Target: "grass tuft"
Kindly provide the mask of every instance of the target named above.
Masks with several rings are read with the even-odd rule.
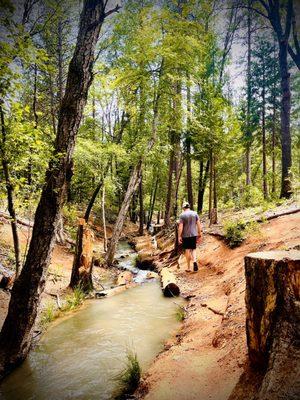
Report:
[[[78,287],[75,287],[73,293],[67,296],[65,300],[66,302],[63,308],[63,311],[70,311],[75,309],[80,306],[83,302],[85,297],[85,293],[84,292],[80,286],[76,286]]]
[[[118,384],[113,394],[113,400],[125,400],[128,396],[133,394],[137,388],[141,378],[141,369],[136,353],[131,351],[127,351],[127,362],[125,367],[113,380]]]
[[[41,313],[41,317],[40,321],[42,326],[44,327],[46,326],[58,317],[58,313],[56,309],[55,304],[51,301],[46,304]]]
[[[176,311],[175,314],[176,319],[178,322],[182,322],[185,318],[185,312],[184,308],[183,308],[179,306]]]

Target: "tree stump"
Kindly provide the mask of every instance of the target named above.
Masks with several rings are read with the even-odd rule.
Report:
[[[292,250],[290,251],[271,251],[248,254],[245,258],[246,292],[246,328],[249,357],[252,367],[260,369],[265,374],[259,392],[257,399],[262,400],[273,399],[300,399],[300,381],[299,377],[300,365],[300,251]]]
[[[93,234],[86,223],[84,219],[80,219],[77,234],[76,246],[73,265],[70,286],[74,288],[79,285],[84,291],[89,291],[92,287],[92,278],[91,278],[93,263]]]
[[[176,279],[174,274],[166,267],[161,270],[160,274],[161,276],[161,280],[162,288],[164,296],[169,297],[174,297],[179,295],[180,294],[180,290],[176,282]]]

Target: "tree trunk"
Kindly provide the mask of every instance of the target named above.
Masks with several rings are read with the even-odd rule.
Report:
[[[172,205],[173,185],[173,176],[174,160],[175,156],[174,149],[171,149],[169,163],[168,184],[167,189],[167,193],[165,209],[164,224],[167,228],[170,224],[170,221]]]
[[[46,175],[46,180],[36,212],[31,241],[25,263],[20,275],[13,287],[8,312],[0,336],[0,377],[2,377],[25,359],[30,348],[35,320],[40,302],[40,298],[45,286],[45,279],[53,248],[56,228],[59,215],[65,199],[67,183],[72,173],[72,157],[74,149],[76,136],[78,131],[92,78],[92,71],[95,48],[99,35],[102,23],[105,17],[103,0],[85,0],[80,19],[80,23],[76,46],[73,57],[70,63],[65,94],[60,107],[56,141],[55,146],[54,156],[50,162]]]
[[[186,158],[187,178],[187,187],[188,201],[192,210],[194,209],[193,202],[193,195],[192,178],[191,159],[191,141],[189,135],[186,140]]]
[[[191,96],[189,82],[187,85],[187,114],[188,112],[187,120],[187,124],[186,145],[186,162],[187,184],[187,189],[188,201],[192,210],[194,209],[193,200],[193,191],[192,178],[191,157],[191,138],[189,130],[190,130],[190,117],[189,115],[191,111]]]
[[[2,165],[5,181],[7,195],[8,209],[11,220],[11,225],[13,240],[15,257],[16,269],[16,278],[19,275],[21,267],[21,256],[19,240],[16,214],[14,202],[14,191],[13,186],[11,182],[8,163],[6,153],[6,130],[4,117],[4,113],[1,103],[0,107],[1,127],[2,139],[0,143],[0,148],[2,161]]]
[[[177,284],[176,278],[174,274],[166,267],[161,270],[160,274],[161,278],[161,283],[164,296],[169,297],[174,297],[179,295],[180,294],[180,290]]]
[[[133,193],[131,204],[130,213],[130,219],[132,223],[136,223],[137,221],[137,194],[135,193]]]
[[[300,354],[299,341],[300,315],[299,311],[300,289],[300,251],[290,250],[292,251],[271,251],[249,254],[245,259],[246,289],[246,321],[247,341],[250,361],[253,368],[261,370],[264,376],[256,398],[262,400],[297,399],[300,395],[299,372]]]
[[[60,106],[62,101],[63,95],[63,51],[62,47],[63,33],[63,24],[61,18],[60,18],[58,23],[57,38],[57,49],[58,69],[58,78],[57,76],[58,90],[57,94],[58,96],[58,105]]]
[[[92,271],[93,253],[93,236],[85,220],[81,218],[80,220],[77,232],[76,245],[76,252],[74,256],[73,266],[72,271],[70,283],[70,288],[80,287],[83,291],[88,292],[93,288],[91,275]]]
[[[212,159],[213,165],[213,207],[211,211],[210,221],[210,225],[215,224],[217,224],[218,220],[217,203],[217,183],[216,164],[216,157],[214,154]]]
[[[268,195],[267,184],[267,170],[266,149],[266,126],[265,121],[266,107],[265,90],[266,92],[265,83],[265,62],[263,59],[263,75],[262,80],[263,78],[262,89],[262,143],[263,173],[263,189],[264,199],[267,199]]]
[[[107,250],[107,236],[106,225],[105,208],[105,186],[103,183],[102,192],[102,214],[103,230],[104,240],[104,244],[103,249],[104,247],[104,252],[108,251]]]
[[[89,280],[91,283],[91,277],[87,277],[86,274],[80,274],[79,270],[82,266],[82,259],[83,255],[82,252],[84,248],[83,243],[83,236],[86,232],[88,228],[84,225],[88,223],[89,219],[92,208],[95,202],[97,196],[100,191],[103,184],[103,180],[101,180],[95,189],[87,207],[84,217],[85,224],[80,220],[77,230],[76,241],[73,264],[72,268],[72,272],[69,287],[74,288],[77,286],[82,286],[89,290],[90,286],[88,283]],[[91,270],[85,269],[87,273]]]
[[[86,222],[87,223],[88,223],[91,211],[97,197],[103,185],[103,179],[101,179],[101,180],[95,189],[90,200],[85,213],[84,218]]]
[[[251,142],[252,136],[250,123],[251,113],[251,94],[252,96],[251,89],[251,57],[252,23],[252,11],[248,8],[247,25],[247,113],[246,142],[246,185],[251,185]],[[248,7],[251,7],[252,0],[248,0]]]
[[[124,223],[130,204],[133,195],[137,188],[138,187],[141,175],[142,161],[138,161],[140,162],[133,168],[127,190],[116,222],[114,228],[106,256],[106,262],[110,267],[113,263],[114,257],[116,249],[123,227]]]
[[[276,160],[275,155],[276,135],[276,108],[275,99],[274,101],[273,108],[273,112],[272,131],[272,194],[274,195],[276,191]]]
[[[158,185],[159,180],[157,176],[156,180],[153,195],[152,200],[150,204],[149,217],[148,215],[147,229],[149,229],[152,221],[153,213],[155,205],[157,191]]]
[[[198,192],[197,213],[202,213],[203,209],[203,205],[205,189],[206,188],[207,180],[209,172],[210,165],[209,158],[206,163],[204,175],[203,177],[203,170],[204,164],[202,160],[200,162],[199,183]]]
[[[281,139],[282,161],[282,167],[281,198],[290,198],[292,194],[291,175],[292,158],[291,151],[290,119],[291,103],[290,80],[290,76],[287,57],[288,45],[287,40],[280,40],[279,45],[279,59],[280,65],[281,85],[282,94],[281,103]]]
[[[143,186],[142,175],[142,171],[141,174],[139,185],[139,201],[140,205],[139,210],[139,235],[143,235],[144,221],[144,216],[143,197]]]
[[[209,176],[210,181],[209,184],[209,211],[208,209],[209,218],[211,218],[212,206],[213,206],[212,201],[213,203],[213,155],[211,150],[210,155],[210,160],[209,165],[210,163]]]
[[[159,226],[160,222],[160,209],[157,214],[157,223]]]

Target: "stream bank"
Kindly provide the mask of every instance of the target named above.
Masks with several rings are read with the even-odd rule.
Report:
[[[223,400],[227,399],[234,400],[241,398],[241,390],[245,400],[252,400],[255,392],[256,377],[244,387],[239,389],[239,398],[234,390],[238,383],[244,371],[248,370],[245,325],[245,298],[244,257],[249,253],[259,251],[280,249],[285,250],[299,246],[300,236],[299,230],[300,222],[300,213],[290,215],[283,216],[260,225],[260,231],[245,241],[241,246],[234,249],[228,248],[223,242],[210,235],[205,235],[203,243],[199,246],[197,255],[199,267],[199,272],[192,274],[185,274],[185,262],[182,255],[176,263],[172,263],[171,269],[176,276],[183,296],[190,299],[187,308],[186,317],[180,331],[165,347],[165,351],[159,354],[144,376],[136,393],[136,398],[150,400]],[[158,241],[164,252],[170,251],[173,246],[169,233]],[[168,253],[160,262],[166,264]]]
[[[73,398],[85,400],[96,399],[106,400],[110,399],[117,382],[113,379],[124,367],[127,351],[137,352],[137,357],[143,371],[149,367],[154,358],[163,348],[164,341],[178,331],[180,323],[176,318],[176,313],[179,305],[184,303],[182,299],[177,299],[175,304],[173,300],[163,297],[158,279],[148,278],[149,271],[139,271],[134,264],[136,254],[127,243],[121,242],[119,247],[117,256],[120,268],[133,272],[133,281],[127,290],[108,298],[86,300],[83,308],[65,318],[60,319],[50,325],[38,344],[30,353],[26,361],[3,381],[0,388],[0,398],[4,400],[23,400],[36,399],[40,400]],[[109,287],[112,283],[108,281],[105,286]]]

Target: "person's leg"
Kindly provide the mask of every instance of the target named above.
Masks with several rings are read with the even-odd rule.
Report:
[[[187,270],[191,270],[190,269],[191,256],[190,249],[185,249],[185,254],[187,265]]]
[[[192,249],[191,252],[191,257],[193,262],[197,262],[196,249]]]
[[[193,268],[194,272],[198,271],[197,257],[196,250],[196,238],[194,238],[195,242],[193,243],[193,247],[194,247],[191,251],[191,257],[193,264]]]

